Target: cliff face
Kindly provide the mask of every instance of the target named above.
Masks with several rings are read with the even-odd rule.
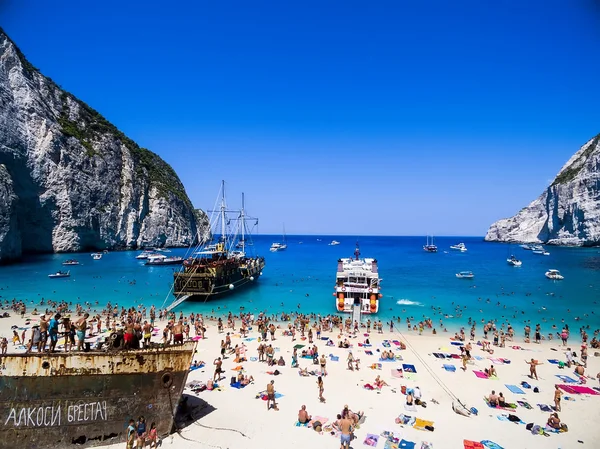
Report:
[[[187,246],[204,233],[205,220],[203,216],[195,211],[179,179],[171,167],[157,155],[135,144],[94,110],[39,73],[26,59],[4,32],[0,28],[0,260],[5,261],[30,252],[72,251],[151,246]],[[198,218],[204,221],[198,228]]]
[[[580,148],[562,168],[551,185],[533,202],[513,217],[500,220],[492,224],[484,240],[491,241],[516,242],[531,242],[564,245],[593,246],[600,244],[600,134]]]

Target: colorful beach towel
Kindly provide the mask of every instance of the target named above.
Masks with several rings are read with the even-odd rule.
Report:
[[[365,445],[373,447],[377,446],[378,440],[379,440],[379,436],[374,434],[367,434],[367,435],[363,443]]]
[[[541,411],[546,412],[551,412],[554,410],[551,407],[545,404],[537,404]]]
[[[391,346],[390,342],[387,340],[385,340],[382,342],[382,346],[386,348],[390,348]]]
[[[403,364],[402,366],[405,372],[410,373],[415,373],[417,372],[415,366],[411,364]]]
[[[398,447],[400,449],[414,449],[416,444],[415,442],[411,442],[403,439],[399,442]]]
[[[549,363],[558,365],[560,362],[559,360],[555,359],[548,359],[548,361]]]
[[[446,371],[452,372],[456,372],[456,366],[448,364],[444,364],[443,367]]]
[[[505,385],[508,390],[515,394],[525,394],[525,393],[522,389],[515,385],[511,385],[507,384]]]
[[[484,379],[488,379],[489,377],[485,372],[479,371],[474,370],[473,372],[476,376],[476,377]]]
[[[366,350],[364,351],[366,355],[373,355],[373,352],[370,350]]]
[[[434,423],[433,421],[429,421],[418,418],[417,418],[414,423],[413,428],[419,430],[427,430],[426,427],[434,427]]]
[[[600,395],[600,393],[591,388],[584,386],[571,386],[571,389],[577,394],[585,394],[596,395]]]
[[[527,409],[532,409],[532,407],[528,402],[524,401],[517,401],[517,403],[518,405],[523,407]]]
[[[463,442],[464,446],[464,449],[485,449],[483,445],[484,444],[482,444],[478,442],[468,440],[464,440]]]
[[[445,354],[441,353],[433,353],[432,355],[437,358],[440,359],[445,359],[447,356]],[[450,357],[449,355],[448,357]]]

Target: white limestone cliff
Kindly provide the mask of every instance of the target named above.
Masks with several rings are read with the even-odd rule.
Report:
[[[4,32],[0,28],[0,262],[18,258],[23,253],[135,248],[146,246],[187,246],[206,233],[207,217],[194,209],[179,179],[171,167],[155,154],[138,146],[89,106],[63,90],[33,67]]]
[[[537,199],[510,218],[500,220],[492,224],[484,239],[488,241],[515,242],[531,242],[560,245],[589,246],[600,245],[600,134],[582,146],[578,152],[573,155],[560,171],[553,182]]]

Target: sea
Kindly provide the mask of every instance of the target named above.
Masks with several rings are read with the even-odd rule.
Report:
[[[336,313],[334,291],[337,259],[352,256],[358,242],[362,257],[378,259],[383,294],[378,314],[371,319],[402,321],[430,318],[438,331],[454,332],[464,326],[468,329],[469,318],[481,328],[482,321],[495,320],[498,326],[511,324],[519,335],[526,324],[541,324],[543,334],[559,332],[566,323],[573,333],[585,326],[590,335],[600,327],[600,248],[547,247],[550,256],[537,255],[516,245],[485,242],[482,237],[436,237],[438,253],[424,252],[425,237],[369,236],[287,236],[287,251],[272,253],[268,251],[272,242],[280,240],[281,236],[258,235],[253,237],[253,244],[247,252],[265,256],[266,264],[262,276],[251,285],[227,296],[206,302],[186,301],[175,309],[178,314],[195,312],[211,315],[245,312],[273,314],[283,312],[317,313],[324,315]],[[101,260],[93,260],[90,253],[27,256],[21,263],[0,266],[0,293],[2,301],[25,300],[31,308],[46,309],[38,304],[43,300],[65,301],[90,305],[100,311],[108,302],[122,306],[167,307],[174,299],[172,292],[173,266],[149,267],[136,258],[140,251],[116,251],[105,254]],[[548,280],[544,274],[548,269],[557,269],[565,276],[563,281]],[[47,275],[62,269],[70,269],[71,278],[51,279]],[[513,267],[505,260],[512,254],[523,261],[522,267]],[[71,257],[80,260],[80,266],[65,267],[60,264]],[[470,280],[455,277],[459,271],[472,271],[475,277]],[[450,246],[463,241],[469,250],[463,252],[451,250]],[[171,249],[170,255],[188,256],[190,249]],[[329,245],[334,240],[340,241],[340,245]]]

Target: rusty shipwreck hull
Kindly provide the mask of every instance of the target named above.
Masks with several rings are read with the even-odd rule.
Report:
[[[164,436],[171,431],[174,415],[186,381],[195,349],[196,342],[189,342],[180,346],[143,350],[100,352],[40,354],[15,354],[0,358],[0,447],[16,447],[28,449],[88,447],[124,441],[129,418],[136,420],[141,415],[145,416],[148,430],[152,421],[156,422],[158,434]]]

